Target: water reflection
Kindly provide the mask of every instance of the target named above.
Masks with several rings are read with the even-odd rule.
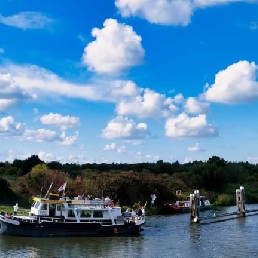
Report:
[[[200,232],[200,225],[198,224],[191,224],[189,227],[190,235],[190,239],[194,241],[192,242],[199,242],[201,237]]]
[[[0,257],[28,257],[32,258],[37,257],[74,257],[75,254],[80,254],[84,257],[128,257],[128,253],[133,257],[139,257],[143,255],[144,252],[143,237],[112,237],[74,238],[28,238],[18,237],[0,236],[0,242],[4,249],[5,250],[0,250]]]

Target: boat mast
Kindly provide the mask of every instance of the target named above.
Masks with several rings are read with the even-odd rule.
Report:
[[[52,182],[44,198],[46,198],[49,193],[50,189],[51,190],[53,183],[54,182]]]

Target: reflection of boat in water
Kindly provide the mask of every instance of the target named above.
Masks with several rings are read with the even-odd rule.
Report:
[[[145,219],[144,215],[140,216],[124,217],[121,212],[121,207],[116,207],[111,200],[101,201],[103,200],[78,200],[66,198],[60,198],[52,194],[52,198],[34,198],[34,203],[28,216],[19,216],[7,217],[0,214],[0,234],[20,236],[42,237],[51,236],[104,236],[109,235],[113,236],[118,235],[138,235],[143,230],[141,226],[145,223]]]
[[[188,200],[178,201],[177,201],[173,203],[166,203],[163,208],[164,213],[186,213],[190,212],[190,201],[188,197]],[[210,201],[204,196],[200,196],[200,201],[199,210],[201,211],[210,209],[211,207]]]

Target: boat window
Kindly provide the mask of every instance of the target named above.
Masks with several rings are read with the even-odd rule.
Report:
[[[57,211],[60,211],[62,206],[61,204],[57,204],[56,207]]]
[[[47,204],[45,203],[43,204],[42,204],[40,209],[43,210],[47,210]]]
[[[68,210],[68,217],[75,217],[74,211],[72,210]]]
[[[40,202],[36,202],[34,205],[34,208],[38,209],[40,205]]]
[[[96,218],[103,218],[103,212],[101,211],[93,211],[93,217]]]
[[[57,204],[52,204],[50,203],[49,205],[50,209],[55,209],[56,205]]]
[[[85,210],[81,211],[81,215],[82,219],[84,217],[91,217],[91,212],[89,211],[83,211]]]
[[[47,204],[42,204],[41,209],[42,210],[47,210]]]

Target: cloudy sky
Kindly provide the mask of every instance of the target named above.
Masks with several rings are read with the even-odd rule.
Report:
[[[61,162],[76,163],[96,162],[119,163],[155,162],[160,160],[183,163],[196,160],[205,160],[214,155],[221,157],[229,161],[248,161],[252,163],[258,162],[258,27],[258,0],[72,0],[1,0],[0,5],[0,161],[11,161],[16,158],[23,159],[35,154],[45,161],[57,160]]]

